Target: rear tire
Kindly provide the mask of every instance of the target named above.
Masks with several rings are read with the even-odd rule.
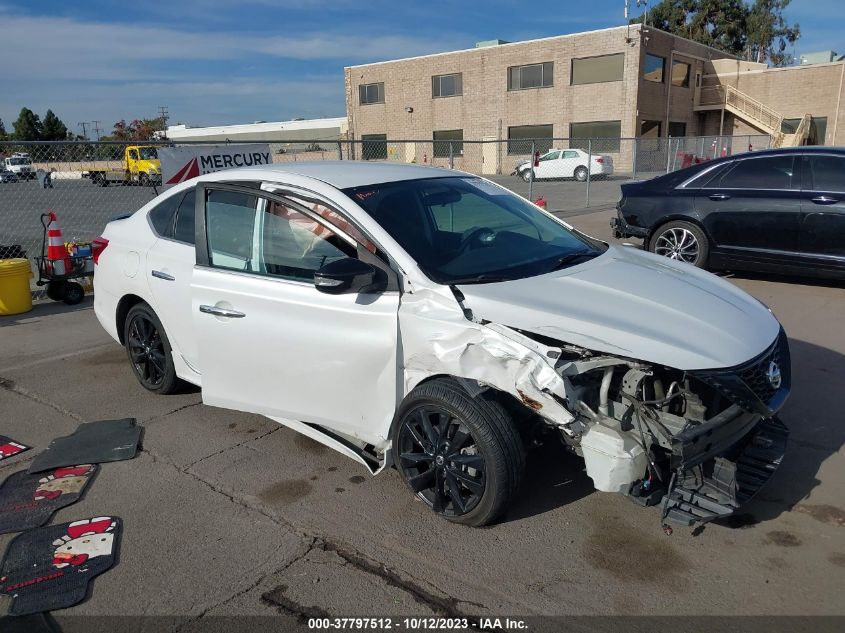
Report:
[[[62,301],[68,305],[75,305],[80,303],[84,299],[85,293],[84,287],[78,283],[73,281],[64,283]]]
[[[48,298],[54,301],[64,301],[64,287],[67,283],[64,281],[51,281],[47,283],[46,293]]]
[[[473,398],[452,378],[437,378],[416,387],[407,397],[398,411],[392,438],[395,465],[412,491],[433,511],[449,521],[472,526],[482,526],[491,523],[504,513],[519,486],[525,467],[524,451],[521,439],[508,412],[494,397],[490,389]]]
[[[652,234],[648,242],[648,251],[672,259],[685,262],[706,270],[709,257],[709,241],[703,230],[695,224],[681,220],[674,220],[659,226]]]
[[[124,339],[128,357],[134,374],[144,388],[156,394],[166,395],[177,392],[180,382],[175,372],[171,346],[159,319],[150,306],[142,302],[133,306],[127,314],[124,326]]]
[[[580,182],[586,181],[588,176],[588,172],[587,168],[583,166],[580,166],[575,169],[574,174],[575,179]]]

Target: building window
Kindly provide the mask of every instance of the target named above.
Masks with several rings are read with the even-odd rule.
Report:
[[[366,134],[362,136],[362,158],[365,160],[383,160],[387,159],[387,138],[386,134]]]
[[[669,122],[668,130],[669,136],[674,138],[687,136],[686,131],[687,124],[684,122]]]
[[[571,66],[571,85],[575,85],[619,81],[623,80],[624,60],[624,53],[613,54],[587,58],[572,59]]]
[[[450,144],[451,146],[451,156],[457,156],[463,154],[463,129],[456,130],[433,131],[433,157],[450,157]]]
[[[690,65],[687,63],[673,60],[672,69],[672,86],[689,88],[690,74]]]
[[[811,123],[806,145],[824,145],[825,143],[827,121],[827,117],[811,117]],[[795,119],[783,119],[782,126],[781,132],[789,134],[796,133],[801,121],[800,117]]]
[[[384,103],[384,82],[379,83],[367,84],[359,85],[359,101],[361,105]]]
[[[542,63],[520,66],[508,67],[508,90],[516,90],[545,87],[549,87],[553,85],[553,62]]]
[[[432,77],[432,98],[457,96],[462,95],[462,73],[456,73],[454,74],[440,75]]]
[[[641,123],[640,136],[643,138],[659,138],[661,135],[661,121],[655,121],[643,120]]]
[[[620,151],[621,121],[603,121],[574,123],[570,123],[570,147],[588,150],[590,146],[587,139],[592,140],[592,151],[595,153]]]
[[[534,141],[534,149],[542,154],[550,150],[552,146],[553,128],[552,124],[515,126],[508,128],[508,142],[507,153],[510,155],[530,155],[532,148],[532,141]]]
[[[644,67],[643,76],[644,80],[659,83],[663,83],[664,79],[664,74],[665,58],[646,53]]]

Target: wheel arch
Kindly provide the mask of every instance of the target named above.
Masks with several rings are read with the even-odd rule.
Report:
[[[650,227],[644,243],[647,248],[652,238],[657,231],[668,223],[675,221],[684,221],[694,225],[700,228],[712,246],[713,244],[713,238],[701,220],[693,215],[687,215],[679,213],[673,213],[662,216],[659,220]]]
[[[116,329],[119,341],[122,345],[126,343],[124,333],[126,318],[131,308],[141,303],[145,303],[149,304],[146,300],[139,296],[134,294],[127,294],[120,299],[117,306],[115,317]]]

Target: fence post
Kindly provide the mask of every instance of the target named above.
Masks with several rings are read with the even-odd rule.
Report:
[[[588,142],[588,163],[587,170],[586,191],[586,195],[585,206],[588,207],[590,206],[590,187],[591,177],[592,155],[592,141],[591,138]]]
[[[453,153],[453,145],[451,141],[449,143],[449,167],[450,169],[454,169]]]
[[[528,195],[528,200],[533,202],[533,186],[534,178],[535,146],[535,141],[532,140],[531,152],[530,159],[530,173]]]
[[[342,144],[340,140],[337,143],[338,160],[343,160]]]

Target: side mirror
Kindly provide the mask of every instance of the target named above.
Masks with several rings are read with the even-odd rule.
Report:
[[[375,281],[376,273],[376,268],[358,259],[348,257],[328,263],[314,273],[314,284],[317,290],[327,294],[357,293],[373,285]]]

